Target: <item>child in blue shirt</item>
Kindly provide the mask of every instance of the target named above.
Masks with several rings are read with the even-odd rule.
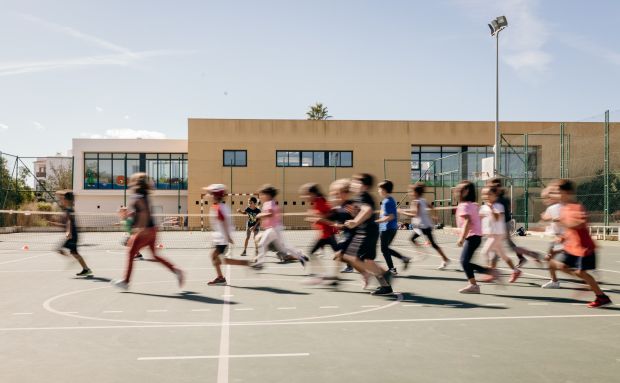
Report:
[[[379,224],[381,250],[389,270],[392,274],[396,275],[397,271],[392,261],[392,256],[400,259],[404,265],[404,269],[407,269],[411,258],[402,255],[389,247],[398,231],[398,225],[397,206],[395,201],[391,194],[393,190],[393,184],[390,180],[385,180],[378,185],[378,192],[383,199],[381,203],[381,211],[380,218],[375,222]]]

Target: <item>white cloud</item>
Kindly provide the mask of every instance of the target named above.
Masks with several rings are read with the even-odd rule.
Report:
[[[546,45],[549,39],[550,34],[548,23],[539,16],[538,11],[540,0],[514,0],[492,1],[470,0],[456,0],[458,4],[464,8],[478,19],[483,18],[488,21],[500,15],[506,15],[509,25],[507,29],[500,33],[500,58],[517,71],[528,71],[543,72],[547,70],[553,59],[552,55],[546,50]]]
[[[124,118],[125,120],[129,120],[130,118],[130,116],[129,115],[125,115]]]
[[[8,128],[8,125],[0,123],[0,131],[4,131],[8,130],[9,126]]]
[[[110,129],[106,130],[104,134],[81,134],[82,137],[97,139],[135,139],[139,138],[146,139],[164,139],[167,137],[164,133],[152,131],[145,130],[123,129]]]
[[[46,127],[44,125],[37,121],[33,121],[33,124],[37,130],[42,131],[46,129]]]
[[[96,106],[95,109],[96,111],[100,113],[104,111],[105,110],[101,107],[100,106]]]

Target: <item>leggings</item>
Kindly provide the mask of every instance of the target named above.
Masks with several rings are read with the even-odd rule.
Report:
[[[482,273],[489,273],[490,269],[481,266],[470,262],[475,252],[481,243],[481,236],[474,235],[465,239],[464,245],[462,250],[460,259],[462,267],[465,272],[468,279],[474,278],[474,271]]]
[[[334,252],[338,252],[338,245],[334,236],[332,234],[330,237],[326,238],[320,238],[313,246],[310,252],[310,255],[314,254],[316,251],[328,245],[331,247]]]
[[[148,246],[153,254],[154,259],[158,261],[173,272],[175,271],[175,266],[164,258],[157,255],[155,243],[156,239],[157,230],[154,226],[150,228],[146,228],[137,234],[132,235],[129,240],[128,243],[129,250],[127,267],[125,277],[125,282],[129,283],[132,272],[134,262],[134,258],[139,252],[143,248]]]
[[[439,250],[439,247],[437,243],[436,243],[432,234],[432,228],[422,228],[421,231],[428,239],[431,244],[431,245],[435,250]],[[414,231],[414,233],[412,237],[411,236],[411,241],[415,243],[416,239],[420,237],[421,236],[418,232]]]
[[[394,238],[397,233],[397,229],[388,229],[380,233],[380,240],[381,250],[384,258],[389,269],[395,268],[392,261],[392,256],[393,256],[402,260],[405,258],[402,255],[389,247]]]

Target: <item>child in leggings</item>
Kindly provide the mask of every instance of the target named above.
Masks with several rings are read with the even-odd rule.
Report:
[[[480,245],[482,232],[479,214],[479,208],[476,202],[476,190],[474,184],[468,181],[462,181],[455,190],[455,196],[459,202],[457,207],[456,214],[457,225],[460,229],[461,233],[457,242],[457,246],[463,247],[460,260],[468,280],[469,284],[458,292],[466,294],[480,294],[480,288],[475,279],[474,271],[491,275],[488,281],[496,280],[498,275],[495,270],[472,263],[471,260],[475,252]]]
[[[446,268],[450,261],[443,251],[435,241],[432,234],[433,226],[433,222],[429,216],[427,202],[423,196],[425,192],[425,183],[419,182],[409,187],[409,195],[412,200],[411,209],[405,210],[400,210],[403,214],[411,217],[415,227],[419,229],[423,235],[425,235],[431,245],[437,252],[442,259],[442,264],[436,269],[443,270]],[[416,241],[421,235],[418,231],[414,231],[414,235],[410,238],[414,245],[418,245]]]
[[[380,238],[380,248],[389,270],[392,274],[397,275],[397,271],[393,264],[392,257],[400,259],[403,263],[403,269],[406,270],[410,262],[410,258],[402,255],[390,247],[390,246],[396,235],[398,230],[398,215],[396,202],[391,195],[393,188],[393,183],[387,179],[378,184],[378,193],[383,199],[381,203],[380,218],[375,222],[379,224]]]

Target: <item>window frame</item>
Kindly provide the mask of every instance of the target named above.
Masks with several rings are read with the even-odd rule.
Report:
[[[354,167],[354,155],[353,150],[324,150],[302,149],[295,150],[277,149],[275,153],[275,159],[276,167],[308,168],[350,168]],[[299,160],[298,165],[291,165],[290,158],[290,153],[299,153]],[[304,153],[312,153],[312,164],[309,166],[304,164],[303,160],[304,156]],[[342,165],[342,153],[346,153],[350,154],[351,161],[350,165]],[[331,153],[339,153],[338,157],[338,163],[335,165],[329,165]],[[323,165],[316,165],[317,161],[315,160],[322,157]],[[283,156],[287,159],[283,162],[279,162],[279,158]]]
[[[247,151],[248,150],[236,149],[224,149],[222,153],[222,166],[225,167],[247,167],[248,160]],[[243,151],[245,159],[245,164],[241,165],[237,165],[237,153],[242,152]],[[228,153],[231,152],[233,156],[233,164],[226,164],[226,153]]]

